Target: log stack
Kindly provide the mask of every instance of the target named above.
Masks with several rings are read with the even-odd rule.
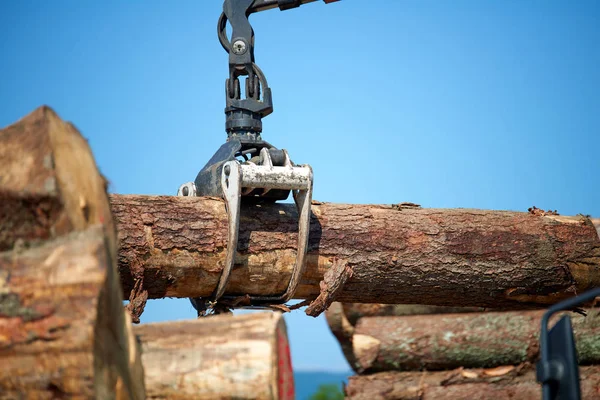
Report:
[[[541,386],[536,382],[534,366],[539,354],[538,338],[543,310],[517,311],[487,311],[482,309],[415,306],[363,305],[334,303],[326,313],[330,328],[340,343],[345,356],[357,375],[350,378],[346,393],[349,399],[461,399],[469,398],[500,399],[510,398],[537,399],[541,397]],[[587,316],[571,313],[581,372],[581,385],[583,398],[597,398],[600,388],[600,319],[597,309],[591,309]]]
[[[49,107],[41,107],[18,122],[0,131],[0,366],[0,399],[28,398],[37,399],[73,398],[82,399],[244,399],[267,400],[294,398],[294,383],[286,329],[281,313],[268,312],[237,316],[224,315],[195,320],[133,326],[128,310],[137,317],[139,302],[123,307],[123,291],[117,270],[118,244],[104,177],[98,172],[87,142],[72,124],[64,121]]]
[[[117,236],[111,213],[104,179],[98,172],[87,142],[72,124],[62,121],[54,111],[47,107],[41,107],[14,124],[0,131],[0,366],[0,398],[70,398],[145,399],[145,391],[139,347],[133,333],[130,321],[122,306],[122,293],[117,270]]]
[[[293,398],[293,384],[285,326],[279,314],[211,317],[202,321],[183,321],[134,327],[147,298],[210,296],[221,274],[227,246],[227,214],[222,199],[167,196],[107,195],[106,181],[98,171],[88,145],[77,129],[49,108],[44,106],[0,132],[0,363],[0,398],[105,398],[109,399],[176,398]],[[520,398],[537,398],[540,392],[531,367],[537,356],[537,336],[541,311],[534,311],[600,285],[600,221],[584,216],[560,216],[555,213],[425,209],[413,204],[381,205],[350,205],[313,202],[306,272],[294,297],[313,301],[314,316],[332,301],[370,303],[365,305],[333,303],[328,312],[329,322],[357,376],[352,378],[346,392],[350,398],[505,398],[517,393]],[[242,208],[238,253],[226,294],[236,296],[279,294],[287,285],[296,256],[297,212],[292,204],[245,204]],[[598,329],[594,313],[574,320],[585,397],[600,389]],[[125,313],[123,298],[131,300]]]

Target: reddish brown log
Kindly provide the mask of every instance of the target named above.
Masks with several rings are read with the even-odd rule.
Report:
[[[215,400],[223,399],[288,400],[294,399],[294,385],[289,346],[284,321],[280,312],[262,312],[236,316],[228,315],[211,316],[197,320],[138,325],[133,328],[142,343],[142,359],[144,366],[148,399]]]
[[[336,301],[349,302],[521,308],[549,304],[600,285],[600,239],[590,219],[584,216],[536,216],[528,213],[458,209],[421,209],[368,205],[313,204],[307,268],[295,298],[315,298],[320,292],[319,283],[336,256],[345,260],[354,273],[339,293]],[[120,270],[126,295],[133,288],[136,276],[143,276],[149,298],[209,296],[213,292],[223,267],[226,246],[227,218],[223,201],[213,198],[180,198],[173,196],[111,195],[111,201],[121,239]],[[289,279],[297,245],[297,213],[291,204],[243,206],[236,265],[226,293],[267,295],[283,292]]]
[[[361,371],[367,373],[396,370],[448,370],[460,367],[471,368],[486,368],[537,361],[539,354],[539,333],[543,311],[514,311],[512,312],[493,312],[394,317],[366,317],[359,320],[354,330],[352,340],[353,354]],[[573,325],[580,364],[600,364],[600,320],[597,309],[590,310],[587,317],[569,312]]]
[[[87,142],[72,124],[63,121],[49,107],[41,107],[13,125],[0,130],[0,366],[0,397],[41,399],[52,398],[97,398],[144,399],[143,373],[139,351],[132,332],[130,318],[123,312],[122,293],[117,273],[117,236],[110,210],[104,179],[99,173]]]
[[[350,400],[462,400],[470,399],[485,400],[539,400],[541,396],[541,387],[536,381],[535,371],[533,367],[525,365],[517,367],[509,366],[486,370],[480,369],[459,369],[451,371],[431,372],[385,372],[369,375],[350,377],[346,392],[346,398]],[[598,399],[600,395],[600,366],[580,367],[581,388],[582,400],[588,400]]]

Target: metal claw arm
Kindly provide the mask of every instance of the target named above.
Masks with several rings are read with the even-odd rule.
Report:
[[[250,14],[278,7],[282,10],[292,9],[317,0],[225,0],[223,6],[223,12],[218,22],[218,35],[221,45],[229,53],[229,76],[226,82],[226,128],[228,139],[238,138],[242,141],[261,141],[260,135],[262,131],[262,118],[272,113],[273,107],[271,92],[264,75],[255,62],[254,53],[254,32],[248,19]],[[245,85],[245,99],[242,97],[239,76],[246,76]],[[231,40],[227,37],[226,30],[227,22],[231,25],[232,31]],[[340,0],[323,0],[328,3]]]

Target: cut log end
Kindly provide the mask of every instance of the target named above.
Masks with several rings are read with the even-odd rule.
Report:
[[[146,391],[149,399],[223,399],[228,398],[265,400],[294,398],[294,384],[288,339],[285,324],[280,312],[261,312],[242,315],[222,315],[206,317],[197,320],[136,325],[133,329],[142,342],[142,359],[146,373]]]

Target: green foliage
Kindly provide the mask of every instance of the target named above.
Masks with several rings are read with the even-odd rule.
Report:
[[[319,386],[318,390],[310,397],[310,400],[343,400],[344,396],[339,386],[335,384],[324,384]]]

